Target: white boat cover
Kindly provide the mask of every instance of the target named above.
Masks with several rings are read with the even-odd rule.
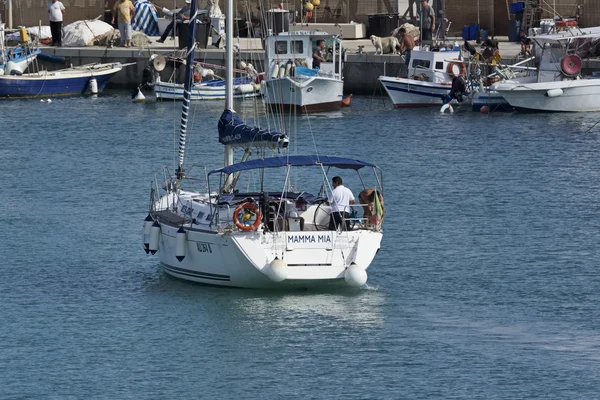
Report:
[[[94,45],[94,41],[103,39],[108,33],[112,33],[114,28],[109,24],[99,20],[83,20],[81,21],[77,21],[63,27],[63,34],[62,45],[65,47],[82,47]]]
[[[26,28],[28,35],[32,37],[36,37],[40,39],[47,39],[51,38],[51,31],[49,26],[41,26],[41,36],[40,33],[40,27],[37,26]],[[20,41],[20,32],[13,32],[6,35],[6,40],[11,41]]]

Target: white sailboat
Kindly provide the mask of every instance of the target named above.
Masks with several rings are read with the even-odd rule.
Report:
[[[219,142],[225,145],[224,166],[207,173],[208,192],[195,191],[183,187],[194,183],[184,169],[185,146],[190,102],[191,68],[187,67],[179,143],[179,161],[176,174],[160,187],[152,187],[149,214],[144,222],[143,242],[146,252],[157,255],[166,273],[182,279],[214,285],[254,288],[308,287],[333,284],[360,286],[367,281],[366,271],[380,248],[383,214],[381,199],[383,193],[381,171],[373,164],[359,160],[317,155],[290,155],[287,134],[254,128],[243,124],[235,115],[232,108],[233,52],[227,46],[227,95],[226,108],[219,121]],[[328,169],[333,168],[358,171],[373,170],[373,211],[368,219],[360,218],[343,221],[330,230],[328,225],[331,208],[322,198],[302,190],[291,190],[290,172],[301,167],[313,167],[322,177],[315,185],[323,187],[323,194],[330,192]],[[237,186],[245,171],[259,177],[260,191],[244,192]],[[279,149],[283,155],[278,157],[248,160],[251,150],[256,149]],[[232,0],[227,0],[227,43],[232,43]],[[192,65],[195,34],[191,28],[187,57],[188,67]],[[233,163],[235,148],[245,150],[242,162]],[[272,178],[274,171],[280,172],[281,180]],[[196,10],[196,0],[192,0],[191,10]]]

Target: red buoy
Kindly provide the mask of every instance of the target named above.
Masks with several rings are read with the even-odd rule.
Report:
[[[344,107],[350,107],[352,98],[352,94],[351,94],[345,98],[341,102],[341,106]]]
[[[483,106],[480,108],[480,112],[483,114],[487,114],[491,111],[490,110],[489,106]]]

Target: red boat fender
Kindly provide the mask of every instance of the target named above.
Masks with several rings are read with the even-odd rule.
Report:
[[[341,106],[344,107],[350,107],[352,99],[352,94],[346,97],[346,98],[341,101]]]

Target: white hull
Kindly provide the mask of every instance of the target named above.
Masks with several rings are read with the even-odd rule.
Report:
[[[210,205],[206,196],[188,192],[181,192],[176,212],[172,206],[173,193],[165,195],[156,204],[156,208],[164,210],[155,213],[154,217],[160,225],[157,255],[166,273],[181,279],[213,285],[250,288],[314,287],[334,284],[345,285],[346,270],[353,263],[366,270],[378,252],[382,236],[381,230],[357,229],[347,231],[327,231],[315,230],[315,225],[310,222],[314,220],[316,205],[310,207],[300,215],[306,222],[303,230],[263,231],[262,225],[257,230],[246,232],[232,228],[231,216],[232,210],[227,206],[218,208],[218,217],[211,217],[210,210],[215,210],[215,204]],[[188,223],[183,225],[186,231],[184,258],[178,261],[177,232],[181,226],[181,216],[197,216],[192,226]],[[276,258],[287,262],[287,277],[281,282],[275,282],[268,275],[271,263]],[[328,219],[329,214],[323,213],[321,217]],[[327,221],[318,221],[324,227]]]
[[[496,89],[513,107],[522,109],[540,111],[567,112],[579,112],[600,111],[600,79],[582,79],[578,80],[568,80],[552,82],[517,84],[511,83],[497,84]],[[548,92],[553,91],[562,90],[562,94],[555,97],[550,96],[556,95]]]
[[[209,86],[201,84],[194,84],[191,93],[191,100],[225,100],[225,86]],[[155,82],[154,87],[155,95],[157,99],[182,100],[184,88],[183,84],[163,82]],[[243,89],[237,86],[234,89],[234,98],[247,98],[260,96],[259,87],[257,86],[251,91],[240,90]],[[245,90],[247,85],[243,85]]]
[[[390,98],[396,108],[431,106],[441,106],[443,102],[442,98],[450,93],[451,87],[451,83],[435,83],[403,78],[397,78],[380,76],[379,79]],[[453,100],[453,104],[457,103]]]
[[[343,81],[338,79],[316,76],[318,77],[304,78],[300,79],[287,77],[266,80],[263,88],[265,104],[277,110],[288,107],[300,108],[309,111],[323,111],[336,110],[340,108],[343,97]]]
[[[374,257],[380,244],[382,233],[369,231],[331,232],[289,232],[267,233],[258,232],[218,234],[211,232],[187,231],[186,257],[180,263],[175,256],[176,234],[178,227],[162,224],[158,255],[165,271],[172,276],[191,281],[214,285],[249,288],[304,287],[312,287],[334,284],[345,285],[344,279],[346,268],[351,262],[368,266]],[[282,282],[274,282],[268,276],[266,270],[276,256],[287,262],[289,271],[287,278]],[[311,243],[285,243],[301,237],[310,242],[313,237],[317,242],[320,238],[327,237],[333,245],[329,249],[317,243],[310,247]],[[362,251],[356,256],[353,251],[360,241],[361,248],[368,245],[373,251]]]

